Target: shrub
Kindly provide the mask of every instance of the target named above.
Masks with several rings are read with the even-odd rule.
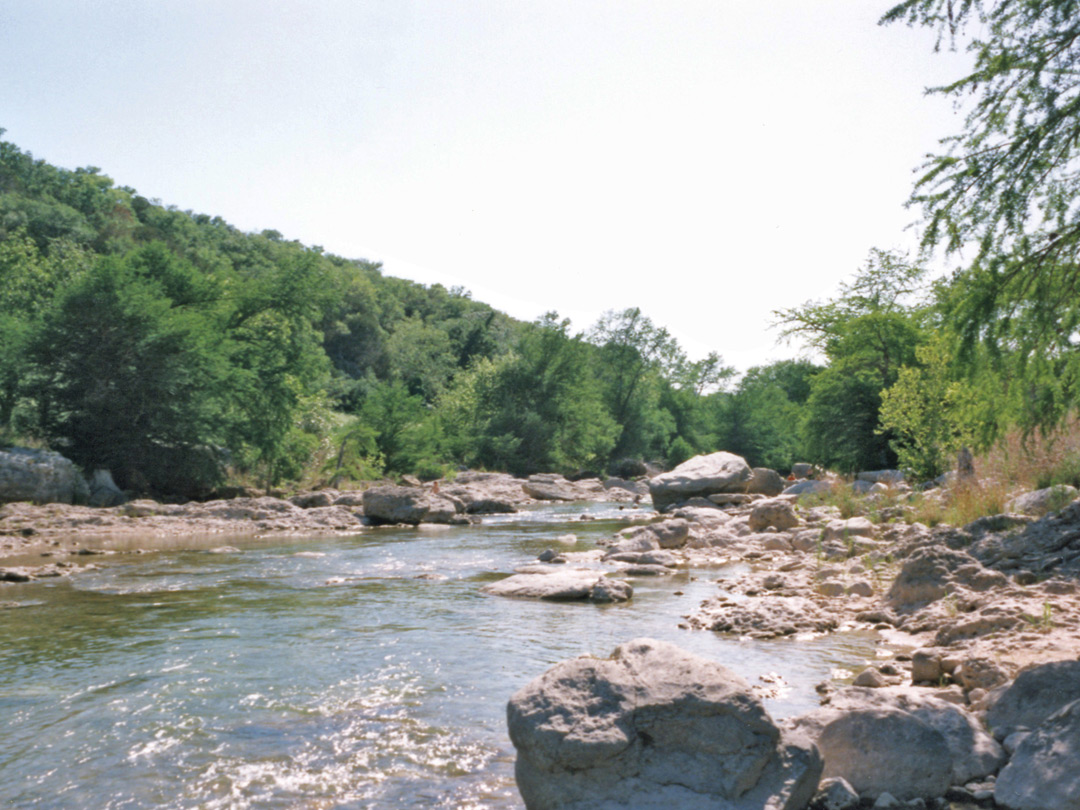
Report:
[[[668,452],[667,459],[669,466],[673,468],[695,456],[696,452],[687,440],[681,436],[677,436],[671,444]]]

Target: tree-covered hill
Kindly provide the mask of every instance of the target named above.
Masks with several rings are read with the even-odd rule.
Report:
[[[586,333],[575,334],[555,312],[525,324],[472,299],[467,292],[384,276],[378,262],[340,257],[287,239],[277,232],[243,233],[222,219],[165,206],[113,181],[96,168],[68,170],[54,166],[9,142],[0,144],[0,426],[9,440],[40,440],[87,467],[107,466],[123,487],[203,493],[221,482],[226,471],[270,483],[313,476],[358,478],[405,472],[436,474],[452,465],[465,464],[516,471],[601,469],[621,457],[675,461],[724,444],[729,396],[719,391],[732,374],[717,355],[691,363],[668,332],[636,309],[609,313]]]
[[[931,283],[922,267],[895,253],[876,250],[836,296],[776,313],[782,335],[798,338],[825,361],[783,360],[736,375],[717,354],[692,362],[668,331],[637,308],[609,312],[579,334],[554,311],[526,324],[471,298],[467,292],[385,276],[377,262],[339,257],[268,230],[246,234],[218,217],[178,210],[118,185],[96,168],[60,169],[9,142],[0,141],[0,442],[40,442],[69,456],[87,470],[106,467],[123,488],[159,494],[207,495],[229,480],[267,487],[285,482],[340,484],[408,473],[435,478],[461,465],[526,474],[539,471],[598,474],[626,467],[625,460],[676,464],[695,454],[723,449],[743,455],[751,464],[785,470],[798,460],[846,471],[901,465],[924,479],[941,473],[958,447],[986,445],[1011,424],[1046,425],[1071,412],[1075,401],[1072,296],[1033,299],[993,321],[993,307],[972,321],[984,288],[968,283],[974,271]],[[1066,332],[1024,332],[1029,336],[1059,335],[1048,349],[1006,329],[1046,310],[1058,313]]]

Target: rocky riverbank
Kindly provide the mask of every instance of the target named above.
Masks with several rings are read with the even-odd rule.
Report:
[[[648,491],[667,511],[604,539],[594,551],[570,551],[572,536],[483,589],[495,597],[618,603],[632,599],[635,580],[677,574],[701,578],[736,564],[740,574],[718,578],[714,596],[685,606],[684,627],[754,639],[790,638],[797,656],[799,638],[857,629],[878,631],[882,639],[877,659],[857,662],[820,687],[822,709],[772,727],[747,702],[754,692],[737,683],[718,690],[733,695],[756,743],[750,768],[708,786],[702,806],[781,808],[806,807],[809,782],[821,787],[815,807],[946,807],[955,800],[1027,810],[1080,809],[1080,784],[1054,762],[1060,751],[1080,753],[1080,691],[1080,546],[1080,503],[1037,494],[1015,501],[1018,512],[988,517],[962,527],[907,524],[896,480],[864,481],[866,517],[842,517],[838,508],[807,500],[805,492],[829,485],[811,480],[786,489],[772,471],[752,470],[731,454],[716,454],[649,481]],[[50,554],[49,563],[0,569],[8,582],[63,575],[72,569],[70,554],[88,555],[135,536],[147,548],[154,538],[376,532],[379,525],[461,524],[542,502],[609,501],[636,503],[644,495],[641,481],[568,481],[556,475],[517,479],[501,474],[465,473],[437,485],[379,486],[361,492],[318,491],[286,499],[262,497],[180,505],[138,500],[112,507],[12,504],[0,508],[0,556]],[[629,689],[618,667],[630,666],[633,683],[652,680],[653,642],[635,642],[609,673],[594,660],[579,688],[611,679],[611,694],[529,697],[552,706],[536,714],[541,741],[518,746],[538,748],[540,760],[525,767],[523,789],[553,799],[528,799],[530,807],[639,806],[603,789],[628,781],[661,802],[671,793],[665,745],[683,758],[673,773],[709,766],[719,751],[742,752],[744,731],[713,741],[693,723],[663,720],[669,708],[645,711],[648,722],[605,717],[610,703]],[[609,746],[636,752],[627,763],[564,787],[540,784],[557,778],[566,749],[611,765]],[[692,684],[669,702],[694,704],[702,695]],[[604,707],[570,723],[575,706]],[[699,788],[689,785],[690,794],[675,790],[685,807]],[[616,715],[635,707],[619,697]],[[665,649],[659,658],[672,663],[682,659]],[[516,743],[533,733],[511,729]],[[688,663],[680,671],[697,672],[700,665]],[[634,772],[643,761],[662,763]]]
[[[139,498],[115,506],[97,507],[56,502],[39,505],[24,501],[0,504],[0,560],[16,561],[18,570],[0,569],[0,581],[26,581],[30,578],[70,573],[71,566],[33,564],[44,554],[54,559],[131,547],[135,538],[139,548],[149,550],[161,545],[176,548],[176,539],[275,535],[310,536],[359,533],[383,525],[454,524],[480,520],[484,514],[510,513],[544,503],[563,501],[631,503],[648,491],[641,483],[619,479],[571,481],[557,475],[537,475],[525,480],[499,473],[463,472],[453,480],[424,485],[381,485],[355,491],[320,490],[300,493],[289,498],[262,496],[174,504]]]
[[[680,480],[668,512],[652,524],[623,530],[595,554],[566,554],[553,549],[502,583],[501,595],[595,599],[590,592],[538,588],[537,579],[572,582],[575,568],[631,585],[636,577],[685,571],[699,576],[721,564],[739,564],[746,573],[717,581],[717,594],[686,612],[685,627],[758,639],[799,638],[854,629],[876,629],[883,639],[877,660],[851,663],[851,673],[819,685],[823,708],[774,727],[757,716],[745,729],[721,718],[745,712],[753,691],[723,671],[703,681],[700,662],[670,667],[686,655],[645,639],[622,646],[606,664],[589,658],[563,663],[512,698],[509,729],[519,752],[519,782],[528,807],[654,807],[676,798],[678,806],[799,809],[811,802],[804,781],[822,779],[813,807],[843,810],[850,808],[999,806],[1019,810],[1075,810],[1080,807],[1080,660],[1080,499],[1041,517],[1012,513],[984,518],[963,527],[874,522],[862,517],[842,519],[836,507],[803,505],[799,490],[775,497],[727,492],[733,485],[718,481],[700,488]],[[760,760],[725,779],[717,761],[750,746],[760,747]],[[687,768],[720,768],[714,780],[684,779]],[[800,777],[784,776],[783,762],[801,762]],[[714,737],[697,727],[703,714],[713,717]],[[630,785],[648,801],[627,798],[624,785]],[[723,696],[718,707],[701,703],[713,693]],[[568,756],[581,765],[568,770],[560,763]],[[508,585],[516,580],[528,588],[515,593]]]
[[[518,753],[514,772],[528,810],[593,810],[597,808],[724,808],[728,810],[883,810],[893,808],[936,810],[1000,807],[1016,810],[1073,810],[1080,805],[1080,778],[1075,771],[1080,742],[1080,661],[1037,665],[991,694],[986,712],[974,712],[934,689],[915,687],[846,687],[833,694],[820,709],[778,723],[771,718],[747,682],[721,664],[688,653],[668,643],[642,638],[618,646],[608,659],[585,656],[561,662],[514,694],[508,704],[509,733]]]

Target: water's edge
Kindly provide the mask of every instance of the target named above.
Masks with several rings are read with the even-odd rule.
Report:
[[[836,670],[874,658],[875,638],[866,634],[843,634],[806,641],[746,642],[677,628],[680,617],[716,591],[725,569],[701,569],[674,577],[634,579],[635,599],[625,605],[552,604],[485,596],[479,588],[574,532],[581,550],[625,524],[625,516],[610,504],[556,506],[442,531],[384,529],[346,538],[199,538],[198,548],[90,558],[101,567],[73,578],[0,589],[0,601],[20,604],[0,612],[0,796],[13,807],[214,808],[521,807],[513,782],[513,752],[505,732],[505,703],[512,693],[555,662],[583,653],[606,656],[616,644],[638,636],[658,637],[719,661],[758,685],[773,680],[767,706],[776,717],[802,712],[818,703],[812,687]],[[209,553],[225,544],[239,548],[238,553]]]

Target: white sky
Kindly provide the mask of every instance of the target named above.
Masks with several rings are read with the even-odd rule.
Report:
[[[903,207],[922,156],[961,124],[946,100],[923,97],[923,88],[958,76],[963,58],[931,54],[931,33],[875,23],[891,3],[862,0],[354,0],[299,2],[205,0],[105,2],[0,0],[0,125],[18,146],[63,167],[97,165],[117,183],[186,210],[218,215],[245,231],[269,229],[335,253],[383,262],[385,274],[470,289],[474,297],[528,321],[553,308],[584,330],[605,310],[639,306],[697,358],[714,349],[739,369],[798,354],[798,347],[776,346],[771,311],[829,295],[863,263],[871,247],[911,248],[915,213]]]

